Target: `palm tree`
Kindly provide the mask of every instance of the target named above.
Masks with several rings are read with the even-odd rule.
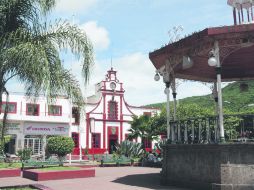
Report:
[[[135,139],[139,137],[141,138],[142,144],[145,149],[144,144],[145,139],[151,141],[157,139],[157,135],[154,132],[151,124],[152,120],[153,119],[149,116],[145,115],[140,115],[142,116],[135,116],[133,117],[133,121],[130,122],[131,126],[130,130],[129,128],[130,135],[129,133],[128,139]]]
[[[86,35],[76,26],[71,25],[69,22],[61,20],[53,24],[49,24],[43,20],[55,5],[55,0],[1,0],[0,3],[0,105],[2,105],[2,97],[5,93],[8,101],[9,92],[6,88],[6,84],[12,79],[15,78],[24,83],[27,95],[31,95],[38,96],[41,92],[50,100],[54,99],[59,94],[67,96],[80,106],[82,105],[83,101],[81,90],[78,82],[68,69],[66,69],[61,62],[60,54],[61,50],[70,49],[73,54],[79,59],[81,58],[83,63],[82,74],[85,80],[85,84],[87,84],[89,77],[91,67],[93,63],[93,55],[92,47]],[[5,125],[7,117],[8,107],[6,105],[0,138],[3,140]]]

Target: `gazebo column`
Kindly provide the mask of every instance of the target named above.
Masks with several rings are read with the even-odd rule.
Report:
[[[221,78],[221,67],[219,51],[219,45],[218,41],[215,41],[214,47],[215,49],[215,57],[217,61],[216,70],[218,90],[218,105],[219,119],[220,135],[220,142],[224,142],[225,140],[224,131],[223,116],[223,112],[222,95]]]
[[[250,6],[251,12],[251,17],[252,21],[254,21],[253,8],[253,4],[251,2],[251,8]]]
[[[244,20],[243,7],[241,3],[241,12],[242,22],[243,24]]]
[[[250,22],[250,14],[248,13],[250,13],[248,8],[247,10],[247,14],[248,22]]]
[[[166,104],[167,118],[167,139],[170,139],[170,78],[169,65],[166,65],[166,69],[163,73],[163,81],[165,84],[166,85],[165,92],[167,99],[165,100],[167,100]]]
[[[237,21],[236,12],[236,8],[234,6],[233,10],[234,24],[235,25],[237,25]]]
[[[217,143],[219,140],[219,135],[218,120],[218,95],[217,86],[217,82],[214,82],[213,90],[212,95],[213,93],[214,103],[215,106],[214,107],[214,112],[216,116],[215,123],[214,122],[215,134],[215,139]]]
[[[241,21],[241,17],[240,10],[238,10],[238,14],[239,24],[243,23]]]
[[[175,78],[173,78],[172,83],[172,89],[173,101],[174,109],[173,118],[175,122],[177,118],[176,113],[177,109],[176,111],[177,107],[176,109],[177,104],[176,97],[177,96],[176,89],[176,85]],[[176,141],[175,140],[175,127],[176,129],[175,123],[172,127],[171,125],[171,134],[172,142]]]

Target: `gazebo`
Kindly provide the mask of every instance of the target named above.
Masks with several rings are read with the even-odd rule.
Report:
[[[176,98],[175,83],[175,79],[182,79],[214,83],[214,88],[215,100],[218,105],[218,122],[214,124],[214,129],[210,129],[209,118],[208,123],[205,129],[205,140],[206,144],[201,145],[197,142],[194,146],[195,138],[195,130],[194,125],[186,126],[191,123],[175,126],[176,122],[169,122],[168,116],[168,138],[172,143],[164,147],[164,163],[162,173],[162,181],[166,184],[179,184],[204,189],[215,187],[222,188],[221,184],[225,184],[231,187],[241,184],[254,186],[254,177],[249,177],[250,175],[254,176],[254,169],[250,169],[250,165],[254,163],[254,144],[224,144],[223,110],[222,99],[221,82],[236,81],[241,81],[254,79],[254,20],[253,11],[254,1],[250,0],[228,0],[228,4],[233,8],[234,25],[210,28],[192,34],[178,41],[169,44],[149,54],[150,59],[156,69],[156,75],[155,79],[158,80],[160,75],[162,76],[167,88],[167,96],[169,96],[169,88],[172,87],[174,101]],[[201,137],[201,124],[198,128],[198,136]]]

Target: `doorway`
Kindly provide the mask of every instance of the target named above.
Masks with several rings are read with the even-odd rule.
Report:
[[[5,143],[4,152],[7,153],[11,154],[15,154],[16,148],[15,149],[16,145],[16,137],[17,136],[13,135],[8,143]]]
[[[24,148],[31,148],[32,150],[32,154],[35,155],[41,155],[42,153],[42,141],[40,136],[26,136],[24,139]]]
[[[109,154],[112,154],[115,150],[116,152],[116,146],[118,142],[118,138],[117,135],[109,135],[109,145],[108,143],[109,147],[108,145]]]

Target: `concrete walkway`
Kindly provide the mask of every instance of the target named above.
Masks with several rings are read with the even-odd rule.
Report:
[[[159,190],[167,189],[172,190],[183,190],[183,189],[171,187],[164,187],[159,185],[160,178],[159,173],[161,169],[156,168],[134,167],[108,167],[102,168],[98,167],[96,170],[96,177],[90,178],[70,179],[60,180],[56,180],[37,182],[19,177],[7,178],[0,178],[0,188],[6,186],[18,185],[31,184],[38,183],[46,186],[54,190],[85,190],[83,189],[90,190],[103,190],[101,189],[110,190],[152,190],[150,189]]]

